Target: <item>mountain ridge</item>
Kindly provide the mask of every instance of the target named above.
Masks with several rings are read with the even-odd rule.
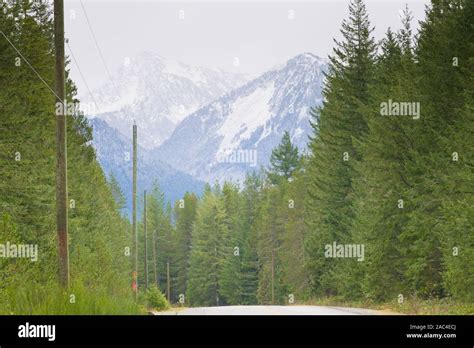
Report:
[[[221,70],[193,66],[159,56],[150,52],[143,52],[133,58],[127,59],[118,69],[113,80],[93,91],[94,98],[88,95],[81,96],[81,105],[89,118],[98,118],[102,119],[128,137],[130,121],[135,120],[144,126],[138,143],[143,147],[149,149],[159,146],[172,132],[177,125],[189,114],[248,80],[248,76],[241,74],[229,73]]]
[[[97,158],[108,180],[110,180],[110,174],[114,175],[125,197],[132,197],[132,143],[127,137],[111,126],[105,121],[98,118],[88,120],[93,129],[93,139],[92,144],[96,151]],[[138,197],[145,189],[150,191],[155,180],[157,180],[163,193],[164,193],[166,200],[172,204],[177,200],[182,198],[186,191],[193,192],[200,194],[204,187],[204,183],[176,169],[154,157],[147,149],[137,146],[137,185]],[[132,202],[127,199],[126,204],[125,212],[127,216],[131,217]],[[141,129],[140,124],[137,128],[138,135],[140,135]],[[131,134],[132,125],[130,125],[130,132]]]
[[[327,65],[327,61],[311,53],[305,52],[245,83],[227,92],[193,112],[182,120],[159,147],[149,149],[139,146],[139,189],[150,188],[153,180],[158,179],[167,199],[172,202],[180,197],[187,191],[201,192],[205,182],[211,183],[226,180],[241,181],[247,172],[268,166],[271,150],[279,143],[284,132],[289,131],[292,141],[302,150],[306,149],[307,137],[312,132],[309,120],[309,108],[322,104],[322,88]],[[131,160],[124,162],[123,157],[126,152],[131,153],[131,137],[132,119],[126,119],[125,134],[101,117],[90,119],[94,129],[93,145],[96,149],[99,160],[107,175],[111,172],[116,176],[124,192],[131,191]],[[149,122],[137,120],[139,140],[150,129]],[[129,201],[126,209],[130,210]]]
[[[176,128],[168,139],[159,147],[153,150],[155,155],[172,166],[206,182],[222,181],[227,179],[240,180],[251,167],[266,166],[272,150],[279,142],[284,131],[289,131],[293,142],[302,149],[306,148],[307,137],[310,133],[309,108],[322,104],[322,87],[327,64],[325,60],[311,53],[305,52],[287,61],[282,67],[273,69],[264,73],[255,79],[227,93],[199,109],[184,119]],[[251,157],[254,153],[258,163],[242,161],[222,161],[223,158]]]

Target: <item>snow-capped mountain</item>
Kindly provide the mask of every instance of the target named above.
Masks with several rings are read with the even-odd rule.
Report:
[[[125,212],[130,217],[132,205],[131,199],[132,195],[132,142],[101,119],[96,118],[89,121],[93,129],[93,140],[92,144],[96,150],[97,157],[108,179],[112,173],[117,180],[127,200]],[[160,161],[152,157],[149,151],[139,146],[137,150],[138,156],[137,171],[138,179],[137,184],[138,196],[142,196],[144,189],[151,190],[154,180],[157,180],[167,200],[173,204],[177,200],[183,197],[186,191],[201,193],[205,184],[197,180],[192,177],[173,168],[167,164]],[[143,130],[139,125],[137,130],[139,137]],[[139,200],[139,213],[141,210],[141,202],[144,200]]]
[[[155,155],[172,166],[197,178],[209,182],[233,179],[242,179],[247,171],[268,165],[271,150],[278,145],[284,132],[289,131],[293,142],[301,149],[305,148],[311,129],[309,122],[309,108],[322,104],[322,89],[324,74],[327,68],[326,61],[310,53],[303,53],[291,59],[284,65],[267,72],[257,78],[217,99],[186,117],[176,128],[170,137],[155,151]]]
[[[88,116],[102,119],[128,137],[130,133],[130,126],[134,120],[143,127],[138,142],[142,147],[153,148],[159,145],[170,136],[177,125],[187,116],[206,104],[247,82],[249,78],[245,75],[224,72],[218,69],[211,69],[190,66],[146,52],[134,58],[127,59],[114,76],[112,81],[92,93],[94,98],[87,94],[80,96],[82,108]]]

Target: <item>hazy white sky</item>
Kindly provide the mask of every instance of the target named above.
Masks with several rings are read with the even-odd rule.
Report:
[[[340,38],[340,26],[343,19],[347,17],[349,0],[278,1],[273,0],[255,1],[219,1],[105,0],[82,0],[85,9],[108,68],[113,76],[116,69],[128,57],[132,57],[145,50],[192,65],[223,68],[221,69],[256,75],[302,52],[310,52],[325,57],[332,52],[333,38]],[[107,75],[88,25],[80,0],[67,0],[65,28],[69,44],[88,85],[92,90],[107,81]],[[399,14],[407,2],[414,17],[413,26],[418,29],[418,21],[424,19],[424,10],[428,0],[367,0],[366,2],[375,37],[381,39],[389,26],[396,31],[400,26]],[[78,86],[80,95],[87,93],[84,81],[79,74],[76,65],[71,63],[72,76]],[[240,66],[234,67],[234,57],[239,58]],[[66,52],[71,55],[67,47]]]

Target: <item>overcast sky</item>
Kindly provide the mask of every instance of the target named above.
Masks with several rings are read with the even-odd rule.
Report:
[[[325,57],[332,52],[333,38],[340,38],[340,27],[342,20],[348,16],[348,0],[276,1],[204,1],[120,0],[81,0],[111,76],[126,57],[132,57],[143,51],[151,51],[164,57],[174,59],[190,65],[213,67],[255,75],[263,72],[302,52],[309,52]],[[94,89],[107,81],[107,74],[87,22],[80,0],[66,0],[65,28],[70,47],[90,88]],[[389,26],[396,31],[400,26],[399,12],[408,3],[414,17],[413,26],[418,29],[418,21],[424,19],[425,0],[367,0],[366,2],[375,37],[381,39]],[[88,92],[76,65],[71,63],[72,77],[78,86],[80,95]],[[240,63],[238,67],[233,66],[236,56]],[[66,52],[71,55],[67,47]]]

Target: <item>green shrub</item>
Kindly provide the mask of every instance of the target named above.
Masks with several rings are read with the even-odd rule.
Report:
[[[164,295],[156,286],[153,286],[147,290],[145,296],[148,308],[152,308],[158,310],[165,310],[169,308],[170,306]]]

